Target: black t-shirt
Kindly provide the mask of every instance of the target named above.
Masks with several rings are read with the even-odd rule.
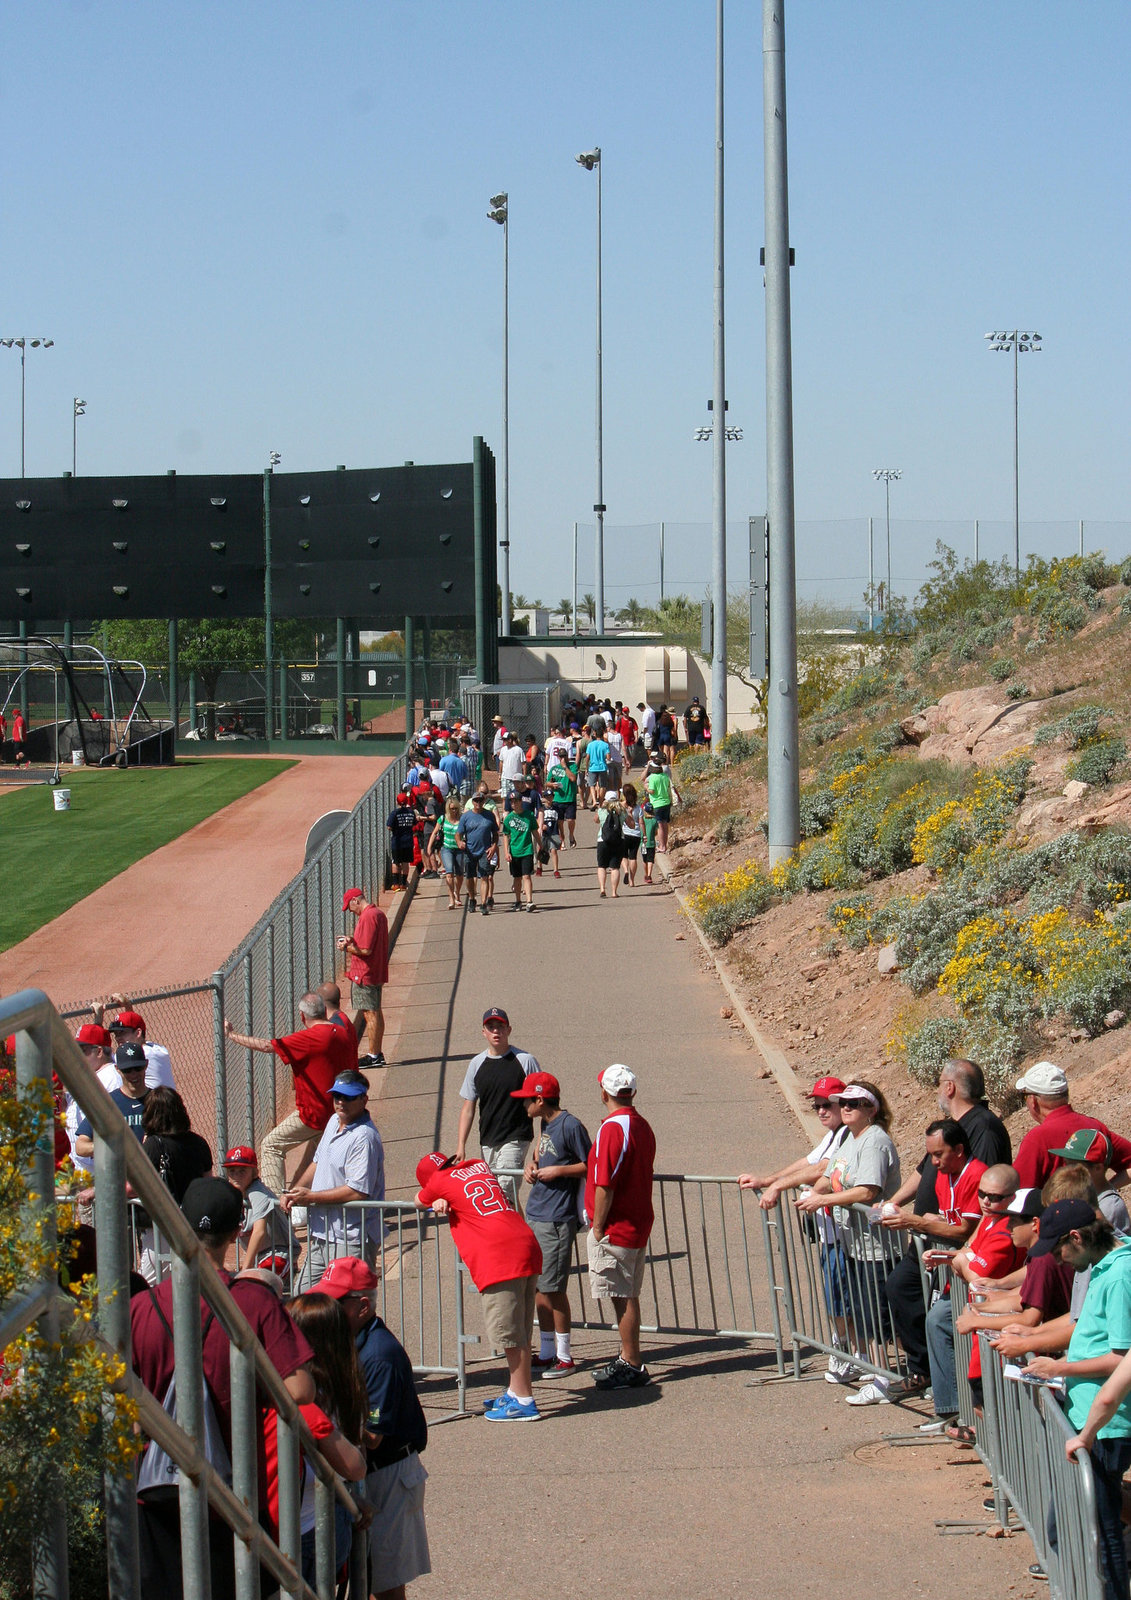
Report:
[[[1000,1118],[995,1115],[986,1104],[982,1103],[974,1105],[959,1121],[968,1140],[968,1152],[971,1157],[984,1162],[987,1166],[1010,1163],[1012,1158],[1011,1144],[1008,1132]]]
[[[204,1138],[192,1131],[183,1134],[171,1135],[147,1135],[143,1142],[143,1149],[179,1207],[190,1182],[211,1172],[213,1164],[212,1151]]]
[[[390,814],[387,821],[387,826],[393,837],[394,842],[398,845],[411,845],[412,843],[418,816],[417,812],[409,805],[396,807]]]
[[[486,1056],[476,1071],[475,1086],[479,1109],[479,1135],[481,1143],[494,1147],[516,1140],[529,1141],[531,1134],[531,1123],[526,1113],[524,1101],[511,1098],[511,1091],[524,1087],[526,1074],[514,1051],[498,1058]]]

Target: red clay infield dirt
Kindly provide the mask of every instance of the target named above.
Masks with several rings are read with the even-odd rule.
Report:
[[[265,785],[239,799],[138,862],[0,957],[0,993],[41,987],[57,1005],[120,991],[132,996],[155,988],[185,984],[209,975],[228,956],[287,882],[301,869],[307,831],[320,815],[334,809],[350,809],[388,764],[387,756],[309,756]]]

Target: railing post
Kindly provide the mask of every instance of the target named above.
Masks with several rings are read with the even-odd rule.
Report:
[[[277,1449],[279,1484],[279,1546],[285,1556],[290,1560],[297,1571],[301,1573],[300,1507],[301,1503],[300,1476],[300,1447],[297,1432],[279,1412],[277,1419]],[[297,1587],[289,1592],[297,1596],[301,1590]]]
[[[245,1104],[247,1135],[247,1142],[254,1147],[255,1141],[254,1070],[255,1053],[246,1048],[246,1081]],[[253,987],[252,954],[250,949],[243,961],[244,991],[244,1010],[245,1026],[250,1032],[254,1026],[253,1009]]]
[[[66,1511],[62,1483],[56,1480],[54,1493],[49,1494],[42,1508],[42,1526],[34,1547],[33,1593],[36,1600],[68,1600],[69,1588]],[[40,1214],[40,1243],[49,1261],[54,1261],[57,1241],[54,1176],[54,1138],[53,1119],[49,1118],[28,1169],[29,1188]],[[32,1093],[50,1095],[51,1053],[49,1025],[45,1022],[17,1035],[17,1083],[21,1098],[29,1098]],[[49,1265],[38,1286],[46,1297],[46,1308],[37,1320],[38,1331],[50,1350],[60,1346],[60,1323],[55,1274]]]
[[[270,1036],[281,1035],[293,1026],[294,1013],[289,1011],[282,1026],[276,1013],[275,998],[275,929],[273,919],[265,929],[266,965],[266,1001],[268,1024]],[[273,1050],[268,1058],[272,1126],[278,1114],[277,1097],[277,1058]]]
[[[228,1149],[227,1076],[226,1038],[224,1028],[225,1013],[224,1000],[224,976],[218,971],[213,973],[209,983],[212,992],[213,1040],[215,1070],[215,1109],[217,1150],[222,1153]]]
[[[315,1513],[315,1557],[316,1589],[320,1600],[334,1600],[335,1592],[336,1555],[335,1544],[335,1491],[320,1477],[316,1477],[314,1487]]]
[[[257,1449],[258,1415],[256,1401],[256,1384],[253,1352],[240,1350],[233,1344],[230,1349],[232,1470],[232,1490],[255,1521],[258,1514],[257,1483]],[[236,1600],[259,1600],[258,1562],[249,1546],[237,1534],[234,1538]]]
[[[131,1365],[129,1270],[131,1261],[126,1192],[126,1164],[122,1138],[107,1142],[94,1132],[94,1174],[99,1328],[102,1336],[129,1369]],[[141,1600],[138,1535],[137,1499],[131,1474],[104,1472],[108,1593],[117,1600]],[[104,1401],[104,1416],[109,1422],[113,1411],[113,1401]]]
[[[199,1273],[199,1260],[185,1261],[175,1254],[172,1265],[173,1318],[178,1425],[190,1436],[202,1457],[205,1452],[203,1409],[204,1400]],[[178,1474],[182,1574],[185,1600],[210,1600],[208,1500],[205,1482],[195,1483],[182,1468]]]

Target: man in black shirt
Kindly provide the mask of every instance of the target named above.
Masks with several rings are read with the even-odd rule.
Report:
[[[519,1210],[518,1179],[524,1169],[531,1136],[530,1123],[523,1103],[511,1097],[514,1090],[522,1088],[528,1076],[541,1070],[536,1059],[528,1052],[515,1049],[510,1045],[511,1025],[506,1011],[495,1005],[483,1014],[483,1033],[488,1046],[471,1060],[460,1092],[462,1098],[455,1160],[463,1161],[477,1103],[479,1107],[479,1138],[484,1161],[496,1176],[515,1209]]]
[[[684,718],[688,744],[692,746],[702,745],[705,741],[706,717],[705,711],[698,697],[694,697],[691,703],[686,709]]]
[[[990,1109],[986,1103],[984,1075],[976,1063],[962,1059],[950,1059],[945,1062],[939,1080],[938,1102],[941,1114],[960,1123],[966,1136],[970,1156],[988,1165],[1011,1164],[1012,1156],[1010,1137],[1003,1122]]]

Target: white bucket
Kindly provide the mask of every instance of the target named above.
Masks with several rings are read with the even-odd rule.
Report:
[[[54,809],[58,812],[69,811],[71,802],[71,789],[63,787],[58,787],[53,790]]]
[[[73,767],[81,767],[85,766],[85,752],[79,748],[71,751],[71,762]]]

